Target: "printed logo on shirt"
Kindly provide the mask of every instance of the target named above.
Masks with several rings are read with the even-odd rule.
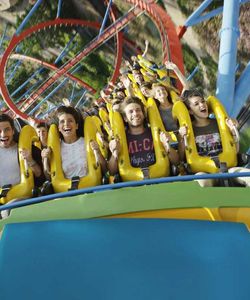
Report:
[[[139,140],[134,140],[129,142],[129,152],[131,165],[134,167],[139,167],[144,168],[142,167],[147,167],[155,163],[155,157],[153,141],[148,138],[144,138],[144,139],[137,141]]]
[[[196,136],[196,138],[195,138],[198,154],[202,156],[216,156],[220,153],[222,152],[222,146],[220,137],[219,133],[213,133],[209,134]]]
[[[139,152],[141,152],[153,150],[154,147],[152,141],[148,138],[144,138],[142,141],[134,140],[130,142],[129,143],[129,153],[132,154]]]

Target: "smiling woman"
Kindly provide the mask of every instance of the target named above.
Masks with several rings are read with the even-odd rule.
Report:
[[[88,171],[86,155],[86,149],[84,139],[81,135],[82,135],[81,126],[81,121],[80,117],[78,113],[73,107],[62,106],[57,109],[58,128],[61,140],[61,152],[62,166],[64,174],[66,178],[71,178],[75,176],[81,177],[86,176]],[[50,159],[51,153],[51,148],[45,148],[42,152],[42,156],[44,164]],[[46,165],[45,169],[48,169]]]
[[[66,178],[71,178],[75,176],[84,177],[88,171],[86,150],[84,138],[81,136],[80,127],[80,118],[78,113],[75,109],[71,107],[62,106],[57,109],[58,128],[62,138],[61,145],[61,151],[62,165],[64,173]]]

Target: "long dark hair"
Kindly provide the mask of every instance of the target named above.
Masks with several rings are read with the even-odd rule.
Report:
[[[204,96],[202,92],[201,92],[197,89],[192,89],[188,90],[185,90],[182,95],[181,98],[183,102],[189,111],[190,114],[190,112],[190,103],[189,99],[193,97],[202,97],[200,98],[204,99]],[[193,115],[194,114],[191,114],[190,115],[191,121],[194,121],[195,119]]]
[[[204,99],[204,96],[202,92],[197,89],[192,89],[188,90],[185,90],[182,95],[181,98],[184,103],[189,110],[190,108],[190,104],[189,99],[193,97],[202,97],[200,98]]]

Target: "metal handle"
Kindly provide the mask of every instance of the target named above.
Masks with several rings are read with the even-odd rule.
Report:
[[[186,133],[183,137],[185,149],[188,150],[189,148],[188,141]]]
[[[47,158],[48,157],[44,158],[44,170],[48,175],[52,174],[50,172],[49,162],[49,159]]]
[[[98,154],[98,150],[93,150],[94,156],[95,156],[96,164],[97,168],[99,165],[99,159]]]
[[[233,138],[235,143],[239,143],[240,138],[238,130],[234,124],[232,128],[232,132]]]
[[[118,160],[119,153],[117,149],[115,149],[113,153],[113,155],[116,161],[117,160]]]
[[[28,179],[29,176],[29,168],[27,159],[24,159],[24,163],[25,175]]]
[[[170,145],[168,140],[165,145],[165,149],[168,155],[170,152]]]

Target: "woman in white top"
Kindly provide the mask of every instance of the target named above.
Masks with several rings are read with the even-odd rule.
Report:
[[[69,179],[76,176],[83,177],[87,175],[88,171],[87,158],[86,147],[83,135],[83,121],[79,112],[72,107],[68,106],[62,106],[57,109],[58,128],[61,138],[61,152],[62,166],[65,177]],[[99,147],[96,141],[91,141],[90,144],[91,148],[94,152],[101,166],[103,172],[107,171],[106,170],[106,162],[100,151]],[[50,158],[51,148],[47,148],[42,150],[42,156],[44,162],[46,158]]]

